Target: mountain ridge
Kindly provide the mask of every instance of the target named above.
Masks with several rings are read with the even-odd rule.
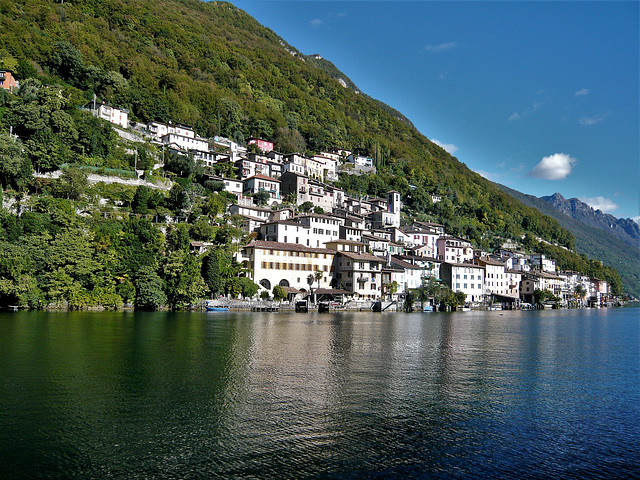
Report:
[[[618,218],[594,208],[577,198],[566,199],[561,194],[557,192],[550,196],[539,197],[559,211],[587,225],[609,232],[634,247],[640,247],[640,226],[630,218]]]
[[[611,231],[604,230],[586,224],[558,210],[548,202],[538,197],[520,192],[499,184],[495,184],[502,190],[517,200],[532,208],[536,208],[542,213],[554,217],[563,227],[572,233],[576,241],[576,249],[579,253],[600,259],[603,263],[615,266],[618,271],[625,286],[636,298],[640,298],[640,250],[614,235]]]

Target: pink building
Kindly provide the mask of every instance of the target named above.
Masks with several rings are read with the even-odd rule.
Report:
[[[260,139],[254,138],[250,138],[246,145],[255,144],[262,152],[267,153],[273,151],[274,143],[270,142]]]

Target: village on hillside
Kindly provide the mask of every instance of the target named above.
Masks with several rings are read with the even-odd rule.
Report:
[[[472,246],[471,241],[448,234],[442,224],[415,221],[401,222],[402,203],[399,191],[389,191],[384,199],[349,195],[335,185],[339,172],[355,175],[376,171],[373,160],[345,149],[333,149],[310,156],[277,153],[271,141],[251,137],[245,146],[223,137],[201,138],[189,126],[154,121],[130,124],[127,110],[93,102],[86,107],[95,115],[112,123],[120,136],[130,141],[149,141],[162,147],[162,151],[191,157],[213,172],[238,172],[234,175],[208,174],[209,180],[222,184],[225,191],[235,196],[236,201],[227,208],[248,235],[250,243],[236,246],[236,260],[259,287],[264,298],[278,286],[283,288],[291,302],[305,298],[310,292],[312,301],[332,300],[338,303],[383,301],[398,305],[415,292],[433,299],[439,285],[446,285],[466,308],[517,309],[546,304],[565,307],[604,306],[615,302],[606,281],[579,273],[557,271],[555,261],[542,254],[526,254],[514,243],[504,243],[501,248],[490,253]],[[205,253],[213,243],[191,242],[192,252]],[[439,195],[430,194],[433,203],[443,200]],[[10,72],[4,72],[4,79],[11,78]]]

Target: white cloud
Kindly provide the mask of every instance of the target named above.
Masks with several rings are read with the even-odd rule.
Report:
[[[514,121],[519,120],[523,117],[531,113],[538,111],[542,105],[542,103],[540,102],[535,102],[529,107],[525,108],[522,112],[523,113],[516,112],[512,113],[508,120],[510,121]]]
[[[595,197],[579,197],[580,200],[586,203],[590,206],[595,210],[600,210],[607,213],[612,213],[617,210],[619,206],[612,200],[601,196]]]
[[[639,224],[640,224],[640,216],[635,216],[637,217],[633,217],[632,220]]]
[[[442,43],[437,45],[425,45],[424,50],[430,53],[438,53],[455,49],[457,47],[457,43],[455,42],[450,42],[446,43]]]
[[[321,19],[320,19],[317,18],[310,21],[311,26],[316,27],[316,28],[322,26],[324,23],[325,22]]]
[[[582,125],[590,126],[601,122],[604,120],[604,116],[600,115],[597,115],[593,117],[583,117],[579,119],[579,123]]]
[[[563,153],[557,153],[543,158],[527,175],[536,178],[551,180],[561,180],[567,177],[571,173],[573,166],[577,163],[576,159]]]
[[[458,147],[452,144],[446,144],[439,141],[435,139],[432,139],[431,141],[445,150],[452,155],[458,150]]]
[[[583,96],[588,94],[589,93],[589,89],[584,88],[580,90],[575,92],[575,96]]]

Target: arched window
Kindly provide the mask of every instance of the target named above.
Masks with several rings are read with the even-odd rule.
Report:
[[[271,285],[269,281],[270,280],[264,279],[259,282],[261,286],[267,290],[271,291]]]
[[[289,281],[285,279],[282,279],[279,283],[280,286],[285,287],[290,287]]]

